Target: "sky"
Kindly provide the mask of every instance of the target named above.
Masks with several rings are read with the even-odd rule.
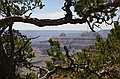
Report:
[[[46,19],[57,19],[62,17],[66,14],[65,13],[61,8],[63,6],[64,2],[64,0],[42,0],[43,4],[44,4],[46,5],[42,8],[44,9],[36,9],[32,11],[34,13],[30,16],[33,18]],[[83,23],[85,24],[67,24],[55,26],[51,26],[39,27],[31,24],[23,23],[22,23],[18,22],[20,23],[15,23],[14,26],[15,29],[20,30],[90,30],[87,24]],[[101,25],[102,29],[110,29],[114,26],[106,26],[103,24]],[[75,11],[74,13],[73,11],[73,15],[76,15]],[[97,30],[101,30],[100,28],[96,28]]]

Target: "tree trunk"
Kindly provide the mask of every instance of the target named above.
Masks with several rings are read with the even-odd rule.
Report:
[[[0,75],[2,79],[15,79],[15,70],[13,65],[12,67],[12,62],[11,64],[9,59],[7,62],[3,61],[2,62],[0,65]],[[4,58],[3,57],[3,59],[4,59]]]
[[[1,40],[1,35],[0,38],[0,78],[3,79],[15,79],[15,70],[12,62],[10,58],[5,55],[7,54],[5,54],[3,46]]]

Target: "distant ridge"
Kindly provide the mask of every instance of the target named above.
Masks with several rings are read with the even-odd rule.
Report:
[[[108,32],[109,34],[109,30],[104,30],[97,32],[93,32],[91,31],[87,32],[79,33],[79,36],[73,37],[72,38],[67,36],[67,34],[63,32],[61,32],[58,36],[54,37],[51,37],[51,39],[58,41],[60,41],[58,42],[62,45],[60,46],[63,47],[67,45],[70,45],[71,47],[72,48],[76,51],[82,49],[83,48],[87,48],[91,45],[94,45],[96,36],[99,35],[104,36],[103,39],[106,39],[107,37]],[[48,42],[49,41],[41,41],[37,42],[31,45],[34,47],[40,48],[41,52],[43,52],[44,55],[47,55],[46,51],[48,50],[50,46]]]
[[[110,30],[101,30],[97,32],[103,37],[107,37],[108,33],[110,33]]]

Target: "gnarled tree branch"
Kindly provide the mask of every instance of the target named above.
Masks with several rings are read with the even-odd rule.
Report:
[[[89,15],[95,12],[98,12],[109,13],[111,12],[104,11],[106,8],[113,7],[115,8],[120,7],[120,6],[119,2],[112,2],[114,3],[109,4],[111,3],[107,4],[100,5],[96,8],[91,7],[93,8],[89,8],[91,9],[87,11],[88,13],[84,15],[83,16],[83,17],[79,19],[80,18],[76,19],[64,19],[65,17],[58,19],[41,19],[33,18],[22,16],[13,16],[7,17],[3,19],[0,20],[0,28],[7,24],[14,23],[15,22],[19,22],[28,23],[36,25],[40,27],[49,26],[54,26],[70,23],[71,24],[75,24],[79,23],[80,24],[88,22],[87,21],[87,17],[88,19]],[[70,14],[69,17],[71,16]],[[66,11],[68,11],[67,9]]]

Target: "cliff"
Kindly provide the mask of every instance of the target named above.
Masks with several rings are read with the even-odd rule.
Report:
[[[67,37],[65,33],[62,33],[58,36],[50,39],[52,39],[58,41],[59,41],[60,45],[61,43],[61,49],[64,49],[62,47],[65,46],[69,46],[69,44],[74,51],[75,51],[79,50],[83,48],[88,48],[89,46],[94,44],[95,43],[95,39],[97,35],[101,35],[102,36],[99,32],[93,32],[89,31],[91,32],[85,32],[81,34],[76,37],[73,38]],[[46,51],[50,48],[50,46],[48,42],[49,41],[42,41],[38,42],[32,45],[34,47],[39,48],[43,55],[47,55]],[[104,34],[103,31],[102,33]],[[106,38],[105,36],[104,39]]]

